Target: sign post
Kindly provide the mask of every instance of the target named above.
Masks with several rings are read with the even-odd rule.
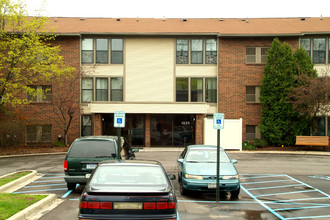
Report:
[[[123,111],[115,111],[114,114],[114,127],[118,128],[117,129],[117,133],[118,141],[117,140],[118,148],[118,152],[117,159],[120,159],[121,142],[121,128],[124,127],[125,127],[125,112]]]
[[[222,113],[215,113],[213,116],[213,128],[216,129],[217,129],[217,168],[216,187],[216,200],[217,204],[219,202],[220,188],[220,150],[220,129],[224,129],[224,114]]]

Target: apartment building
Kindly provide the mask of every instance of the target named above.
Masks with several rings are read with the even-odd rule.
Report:
[[[79,136],[90,135],[116,135],[116,130],[113,126],[114,111],[124,111],[126,115],[126,123],[121,132],[133,146],[155,147],[160,146],[184,146],[188,144],[203,144],[204,118],[212,118],[213,114],[219,112],[224,113],[226,119],[242,119],[242,141],[260,138],[259,126],[261,114],[261,106],[259,102],[259,88],[263,74],[263,68],[266,61],[266,53],[275,37],[287,42],[295,49],[301,46],[306,49],[312,58],[319,73],[326,74],[330,60],[330,18],[272,18],[250,19],[198,19],[90,18],[51,18],[51,23],[58,35],[57,43],[63,48],[64,60],[85,71],[80,84],[80,94],[76,94],[80,99],[81,115],[73,124],[69,134],[70,141]],[[318,135],[330,135],[330,117],[320,117]],[[59,131],[54,124],[50,124],[48,131],[54,131],[48,141],[52,141],[57,138]]]

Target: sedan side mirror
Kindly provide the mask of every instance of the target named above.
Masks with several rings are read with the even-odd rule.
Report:
[[[171,180],[175,180],[176,178],[177,177],[173,174],[168,174],[168,178]]]
[[[91,175],[90,173],[88,174],[86,174],[85,177],[87,179],[89,179]]]
[[[233,164],[235,164],[239,162],[235,159],[233,159],[231,160]]]
[[[181,158],[177,160],[179,163],[183,163],[183,159]]]

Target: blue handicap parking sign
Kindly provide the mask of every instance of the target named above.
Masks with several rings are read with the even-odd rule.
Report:
[[[213,114],[213,128],[216,129],[224,129],[224,113],[217,113]]]
[[[122,124],[122,118],[117,118],[117,124]]]

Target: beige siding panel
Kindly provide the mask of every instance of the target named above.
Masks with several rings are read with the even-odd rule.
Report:
[[[218,72],[217,69],[217,65],[186,65],[180,66],[182,65],[177,65],[176,68],[176,77],[216,77]]]
[[[175,47],[173,39],[149,38],[133,38],[135,39],[125,39],[126,62],[125,85],[125,101],[130,102],[142,101],[143,102],[173,102],[174,85],[173,81],[174,73],[174,49]]]
[[[116,111],[123,111],[126,113],[145,114],[143,113],[172,114],[208,114],[210,106],[204,103],[196,104],[190,104],[186,103],[182,104],[160,103],[155,104],[149,103],[141,103],[119,104],[100,104],[92,103],[88,105],[89,111],[86,108],[85,112],[96,113],[113,113]]]
[[[99,65],[93,66],[87,65],[89,66],[83,66],[84,75],[91,75],[96,77],[101,76],[119,76],[123,77],[124,73],[124,66],[122,65]]]
[[[317,64],[318,65],[314,65],[314,68],[317,72],[319,77],[324,77],[326,75],[330,76],[329,75],[329,66],[325,65]]]

